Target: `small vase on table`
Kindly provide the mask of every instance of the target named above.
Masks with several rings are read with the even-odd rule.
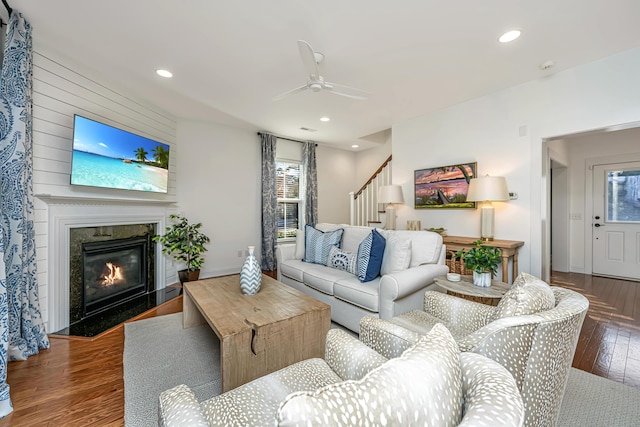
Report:
[[[256,294],[260,290],[262,273],[260,268],[254,255],[254,246],[249,246],[248,249],[249,254],[244,263],[240,275],[240,288],[243,294],[251,296]]]

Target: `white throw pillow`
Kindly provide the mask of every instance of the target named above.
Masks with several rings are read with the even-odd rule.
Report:
[[[297,260],[301,260],[304,258],[305,250],[305,237],[304,230],[299,229],[297,230],[296,239],[296,249],[294,257]]]
[[[409,267],[411,259],[411,240],[407,238],[403,238],[396,236],[391,233],[387,233],[386,238],[386,245],[380,274],[383,275],[389,274],[405,270]]]

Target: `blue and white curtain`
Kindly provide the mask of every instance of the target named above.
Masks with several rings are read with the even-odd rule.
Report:
[[[275,253],[277,241],[277,199],[276,176],[275,165],[276,167],[276,144],[277,138],[272,134],[260,133],[262,150],[262,241],[261,262],[263,270],[272,271],[276,269],[276,257]]]
[[[317,192],[317,178],[316,155],[316,144],[312,142],[305,142],[303,145],[303,174],[305,182],[305,224],[314,226],[318,223]]]
[[[6,383],[7,362],[13,360],[24,360],[49,345],[39,306],[36,264],[32,177],[33,168],[32,133],[32,41],[30,24],[14,9],[8,22],[0,82],[0,252],[2,270],[0,274],[0,357],[2,364],[0,368],[0,417],[8,414],[12,409],[9,393],[9,387]]]

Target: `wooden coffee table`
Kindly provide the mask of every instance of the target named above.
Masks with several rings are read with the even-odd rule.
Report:
[[[331,323],[330,306],[315,299],[268,276],[263,275],[261,289],[256,295],[246,296],[241,293],[238,274],[185,283],[183,301],[183,328],[208,323],[220,340],[220,352],[223,392],[302,360],[317,357],[324,358],[326,336]]]

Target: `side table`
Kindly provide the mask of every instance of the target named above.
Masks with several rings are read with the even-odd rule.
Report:
[[[499,301],[510,288],[508,284],[493,279],[490,287],[481,287],[473,284],[472,276],[461,276],[461,280],[456,282],[447,280],[445,275],[434,278],[435,283],[446,290],[448,294],[462,298],[489,305],[496,306]]]
[[[495,247],[500,249],[502,257],[502,280],[506,283],[512,283],[508,275],[509,267],[508,269],[509,260],[512,260],[513,266],[513,280],[518,275],[518,252],[520,247],[524,245],[524,241],[498,240],[489,241],[483,242],[483,245]],[[468,250],[476,246],[474,243],[480,238],[471,237],[449,236],[443,236],[443,243],[446,245],[448,253],[450,251],[455,252],[462,249]]]

